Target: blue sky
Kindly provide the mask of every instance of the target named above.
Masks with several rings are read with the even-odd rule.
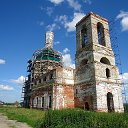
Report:
[[[108,19],[111,23],[112,32],[116,34],[111,35],[113,38],[117,37],[116,42],[120,43],[119,44],[120,54],[122,65],[123,76],[126,82],[128,81],[128,60],[126,56],[128,55],[128,7],[127,0],[112,0],[111,2],[107,0],[75,0],[0,0],[0,100],[7,102],[21,101],[21,96],[22,82],[24,78],[27,74],[27,60],[31,58],[34,51],[44,47],[45,37],[45,32],[49,30],[55,32],[54,45],[54,49],[55,49],[63,53],[65,65],[70,66],[74,66],[74,62],[75,46],[76,48],[75,41],[75,23],[81,19],[85,15],[90,11],[98,14]]]

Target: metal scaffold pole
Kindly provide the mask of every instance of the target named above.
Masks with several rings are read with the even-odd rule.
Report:
[[[112,48],[113,49],[116,63],[116,66],[119,66],[117,67],[121,70],[119,70],[121,82],[122,88],[122,93],[124,105],[124,111],[127,112],[128,112],[127,105],[128,104],[126,92],[127,91],[128,91],[127,89],[126,91],[126,87],[128,84],[128,83],[125,83],[124,80],[123,74],[121,61],[120,50],[118,39],[117,36],[118,38],[119,34],[117,34],[118,30],[117,32],[116,21],[114,20],[110,22],[110,36]]]

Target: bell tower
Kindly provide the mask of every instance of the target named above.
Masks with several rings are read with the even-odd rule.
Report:
[[[121,82],[119,79],[119,73],[118,69],[115,64],[115,59],[113,51],[111,47],[110,37],[109,33],[109,29],[108,20],[102,17],[91,12],[81,19],[76,25],[76,51],[75,60],[76,64],[75,77],[75,106],[78,107],[83,108],[88,110],[89,109],[97,111],[114,112],[122,112],[124,111],[123,107],[123,103],[121,91]]]

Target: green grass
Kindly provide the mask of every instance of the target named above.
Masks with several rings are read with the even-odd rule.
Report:
[[[4,113],[4,115],[8,116],[9,119],[16,120],[20,122],[25,122],[29,125],[33,127],[36,127],[39,123],[44,117],[45,114],[43,113],[46,113],[40,110],[27,109],[23,108],[8,107],[0,107],[0,113]]]
[[[128,128],[128,113],[106,113],[90,112],[78,109],[67,109],[63,110],[56,110],[47,112],[47,113],[44,119],[41,124],[39,128]]]
[[[25,122],[34,128],[128,128],[128,113],[102,113],[85,111],[80,109],[72,109],[54,110],[50,110],[46,112],[40,111],[42,110],[27,109],[23,108],[5,107],[1,107],[0,109],[0,113],[4,113],[6,115],[11,119],[13,119],[17,120],[21,122]]]

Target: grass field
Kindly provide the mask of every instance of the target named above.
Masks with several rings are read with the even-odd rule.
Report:
[[[8,107],[0,107],[0,113],[3,113],[8,116],[9,119],[16,120],[20,122],[25,122],[29,125],[33,127],[33,128],[37,126],[40,121],[44,120],[44,118],[45,112],[44,112],[40,110],[27,109],[23,108]]]
[[[34,128],[128,128],[128,113],[101,113],[85,111],[80,109],[72,109],[56,110],[52,111],[52,110],[46,112],[39,110],[28,109],[22,108],[4,107],[0,107],[0,113],[4,113],[6,115],[11,119],[13,119],[17,120],[21,122],[25,122]]]

